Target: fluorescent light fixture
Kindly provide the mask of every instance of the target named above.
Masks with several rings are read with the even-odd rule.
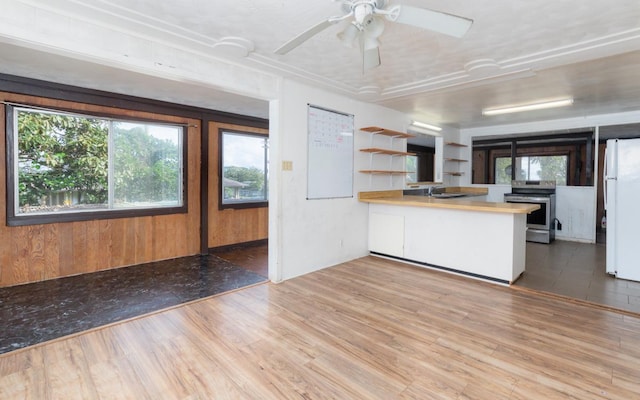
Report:
[[[500,108],[484,109],[481,114],[488,116],[504,114],[543,109],[559,107],[566,106],[573,104],[573,99],[571,98],[558,100],[545,102],[535,103],[512,106]]]
[[[437,126],[421,122],[415,120],[411,122],[411,125],[417,127],[434,131],[439,132],[443,129],[442,128]]]

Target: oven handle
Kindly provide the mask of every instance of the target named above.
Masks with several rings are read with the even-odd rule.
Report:
[[[541,203],[539,202],[545,203],[550,201],[550,198],[546,197],[541,197],[519,196],[508,196],[505,200],[505,202],[525,202],[532,203],[532,202]]]

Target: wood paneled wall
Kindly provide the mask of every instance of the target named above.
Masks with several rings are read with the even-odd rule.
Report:
[[[268,135],[268,130],[252,127],[211,122],[209,126],[209,177],[208,184],[209,188],[208,195],[209,209],[208,222],[208,244],[210,248],[240,243],[268,239],[268,207],[237,209],[229,209],[219,210],[220,165],[219,132],[220,128]]]
[[[0,250],[0,287],[13,285],[108,269],[135,264],[196,254],[199,252],[200,223],[200,121],[192,119],[54,100],[0,92],[3,101],[32,104],[55,108],[101,113],[185,124],[189,124],[188,133],[188,213],[182,214],[37,225],[18,227],[6,227],[5,114],[4,106],[0,104],[0,169]]]

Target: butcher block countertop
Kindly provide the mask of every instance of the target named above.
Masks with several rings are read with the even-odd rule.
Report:
[[[359,192],[358,197],[360,201],[369,203],[416,207],[426,207],[488,212],[516,214],[527,214],[539,209],[541,207],[535,204],[513,203],[504,203],[477,201],[455,198],[444,199],[422,196],[403,195],[402,189],[385,191]]]

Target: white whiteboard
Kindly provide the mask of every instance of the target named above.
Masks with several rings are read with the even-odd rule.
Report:
[[[353,197],[353,154],[354,116],[347,114],[329,110],[308,104],[308,158],[307,199],[319,199]]]

